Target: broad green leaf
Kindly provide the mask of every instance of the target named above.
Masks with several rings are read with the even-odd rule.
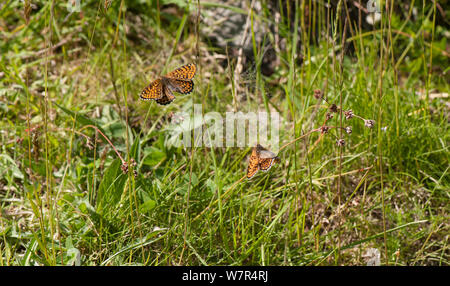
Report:
[[[123,190],[127,177],[127,175],[122,172],[120,159],[115,159],[111,164],[106,170],[104,174],[101,182],[98,189],[97,204],[96,209],[99,214],[101,214],[109,208],[118,203],[123,192]]]
[[[23,179],[24,177],[23,173],[22,173],[13,159],[9,156],[5,154],[0,154],[0,169],[3,170],[8,170],[11,172],[12,176],[19,179]]]
[[[139,209],[141,213],[147,213],[154,209],[156,205],[156,202],[153,200],[149,199],[140,205]]]
[[[146,148],[144,152],[145,154],[145,156],[143,160],[143,164],[146,165],[150,166],[154,166],[164,159],[165,159],[166,155],[163,151],[154,147],[149,147],[151,148]]]

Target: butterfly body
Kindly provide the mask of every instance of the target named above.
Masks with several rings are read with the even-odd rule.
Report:
[[[194,87],[193,77],[195,76],[196,68],[196,64],[189,64],[179,68],[152,82],[141,92],[140,97],[143,100],[155,100],[158,104],[162,105],[166,105],[171,103],[175,98],[172,92],[176,92],[182,94],[188,94],[192,92]]]
[[[281,161],[278,156],[272,152],[266,149],[259,144],[257,144],[253,149],[249,161],[247,172],[247,178],[250,179],[256,174],[258,170],[267,171],[272,167],[273,163]]]

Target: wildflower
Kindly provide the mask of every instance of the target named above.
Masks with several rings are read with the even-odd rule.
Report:
[[[348,120],[352,118],[353,118],[354,115],[352,110],[348,110],[344,111],[345,118]]]
[[[375,123],[375,121],[373,120],[364,120],[364,122],[365,126],[369,128],[373,128],[373,127]]]
[[[331,112],[336,113],[338,110],[338,106],[337,108],[336,104],[332,104],[329,109],[330,109]]]
[[[327,121],[333,118],[333,114],[328,112],[326,114],[326,119]]]
[[[121,166],[122,171],[124,174],[128,173],[128,165],[124,160]]]
[[[336,142],[337,145],[341,147],[345,145],[345,140],[343,139],[337,139]]]
[[[320,89],[316,89],[315,91],[314,89],[314,96],[317,100],[321,99],[323,95],[321,90]]]
[[[345,129],[345,130],[347,134],[351,134],[352,132],[352,127],[351,126],[347,126]]]
[[[319,129],[322,134],[324,134],[328,133],[329,129],[329,127],[325,125],[323,125],[323,126],[319,128]]]
[[[132,158],[131,157],[130,162],[133,167],[133,174],[135,178],[137,177],[138,173],[136,169],[135,168],[137,165],[136,161]]]

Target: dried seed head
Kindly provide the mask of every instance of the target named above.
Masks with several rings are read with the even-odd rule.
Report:
[[[369,128],[373,128],[373,127],[375,123],[375,121],[373,120],[364,120],[364,122],[365,126]]]
[[[321,90],[320,89],[316,89],[315,91],[314,89],[314,96],[317,100],[321,99],[323,95]]]
[[[337,139],[336,142],[337,146],[340,146],[341,147],[345,145],[345,140],[343,139]]]
[[[338,110],[338,108],[336,104],[332,104],[329,108],[331,112],[336,113]]]
[[[345,118],[348,120],[354,117],[353,111],[351,110],[347,110],[345,111],[344,112]]]
[[[128,173],[128,164],[125,162],[123,162],[121,166],[122,171],[124,174]]]
[[[327,121],[333,118],[333,114],[328,112],[326,114],[326,119]]]
[[[31,0],[25,0],[24,5],[24,17],[27,25],[28,25],[30,17],[31,9],[32,9],[31,4]]]
[[[86,146],[87,146],[89,150],[93,150],[94,149],[94,145],[91,138],[87,137],[86,138]]]
[[[328,133],[329,129],[329,127],[325,125],[324,124],[321,128],[320,126],[320,130],[322,134],[324,134]]]
[[[347,126],[345,129],[345,130],[347,134],[351,134],[352,132],[352,127],[351,126]]]

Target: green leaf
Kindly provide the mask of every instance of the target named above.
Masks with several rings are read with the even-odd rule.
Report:
[[[142,164],[150,166],[154,166],[166,158],[166,154],[162,151],[161,150],[154,147],[149,147],[151,148],[146,148],[144,152],[145,154],[145,156]]]
[[[0,160],[0,169],[5,170],[9,170],[11,173],[13,177],[20,179],[24,179],[24,175],[23,174],[18,167],[14,160],[9,156],[5,154],[0,154],[0,158],[3,160]]]
[[[67,255],[65,259],[65,265],[74,266],[80,266],[81,262],[81,255],[80,251],[76,248],[72,247],[67,250]]]
[[[185,180],[187,183],[191,182],[191,186],[193,187],[197,185],[198,185],[199,181],[197,176],[196,173],[192,173],[191,177],[189,173],[186,174],[185,175]]]
[[[101,214],[108,209],[118,203],[123,192],[123,190],[127,177],[121,170],[121,160],[116,158],[106,170],[104,174],[98,190],[97,204],[96,209],[99,214]]]
[[[134,159],[139,166],[140,159],[139,161],[141,150],[141,144],[139,138],[136,137],[135,142],[134,140],[132,147],[131,145],[130,153],[130,157]]]
[[[68,236],[65,245],[67,251],[64,256],[64,263],[65,265],[76,266],[80,266],[81,262],[81,255],[80,251],[76,248],[74,247],[71,236]]]
[[[153,200],[149,199],[144,202],[144,203],[140,205],[139,209],[141,213],[147,213],[154,209],[156,206],[156,202]]]

